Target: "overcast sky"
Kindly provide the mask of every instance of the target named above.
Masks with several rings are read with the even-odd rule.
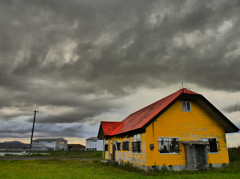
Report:
[[[47,137],[62,137],[68,139],[70,143],[83,143],[85,138],[97,135],[100,121],[120,121],[133,112],[178,90],[182,80],[191,90],[203,95],[236,125],[240,128],[240,106],[236,108],[236,104],[240,105],[240,21],[240,2],[236,0],[157,0],[34,0],[0,0],[0,137],[0,141],[11,140],[30,141],[31,132],[34,110],[38,110],[36,120],[34,138]],[[232,134],[227,136],[229,145],[239,145],[239,134]]]

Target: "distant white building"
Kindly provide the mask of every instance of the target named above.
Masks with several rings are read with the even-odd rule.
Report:
[[[101,140],[96,137],[91,137],[87,139],[86,140],[86,150],[91,151],[103,151],[103,140]]]
[[[51,150],[51,148],[46,146],[47,145],[45,145],[41,143],[32,143],[32,147],[31,150],[34,151],[47,151]]]
[[[36,144],[40,143],[50,148],[50,150],[60,150],[67,151],[67,143],[68,141],[62,138],[47,138],[45,139],[37,139],[32,141],[33,145]]]

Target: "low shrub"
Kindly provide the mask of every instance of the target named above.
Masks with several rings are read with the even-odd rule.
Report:
[[[229,153],[229,158],[230,162],[240,161],[240,146],[232,148],[230,148],[228,149]]]

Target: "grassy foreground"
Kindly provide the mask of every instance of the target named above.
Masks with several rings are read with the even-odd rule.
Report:
[[[100,159],[91,160],[75,159],[73,156],[80,156],[78,152],[70,154],[65,154],[73,157],[71,160],[53,159],[31,160],[0,160],[0,178],[22,178],[26,179],[31,178],[75,178],[108,179],[125,178],[129,178],[133,179],[138,178],[142,179],[149,178],[166,178],[173,179],[192,178],[196,179],[209,178],[217,178],[215,179],[224,178],[240,178],[240,162],[239,157],[240,151],[240,147],[235,149],[231,149],[229,152],[231,162],[229,167],[224,167],[210,170],[206,171],[178,171],[161,171],[157,170],[152,172],[147,172],[134,168],[129,165],[120,166],[112,164],[105,164],[99,161]],[[91,151],[90,154],[87,152],[80,154],[83,156],[90,155],[94,155]],[[61,156],[66,156],[63,152]],[[55,153],[57,157],[60,154]],[[96,152],[96,155],[101,155]]]
[[[157,171],[151,172],[147,172],[139,170],[128,165],[123,166],[119,166],[111,164],[106,164],[102,163],[98,160],[82,160],[76,159],[70,160],[52,159],[44,160],[6,160],[0,161],[0,178],[22,178],[26,179],[31,178],[77,178],[105,179],[126,178],[138,178],[142,179],[147,178],[170,178],[168,179],[184,178],[240,178],[240,162],[233,162],[230,167],[227,167],[218,169],[214,169],[207,171],[198,172],[182,171],[178,172],[172,171],[167,171],[163,172]]]

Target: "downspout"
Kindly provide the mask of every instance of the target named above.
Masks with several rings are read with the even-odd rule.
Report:
[[[113,142],[115,145],[115,146],[117,153],[119,164],[120,166],[120,161],[118,151],[117,145],[115,140],[113,140]]]

